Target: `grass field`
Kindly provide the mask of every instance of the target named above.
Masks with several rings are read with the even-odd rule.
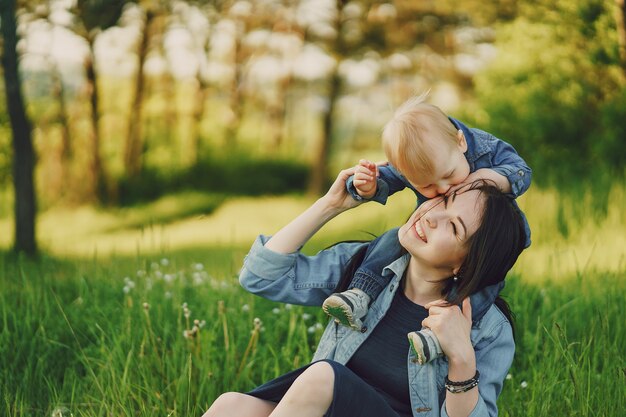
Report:
[[[309,203],[300,196],[227,200],[213,212],[215,198],[185,195],[123,212],[103,212],[90,209],[49,211],[40,218],[40,235],[47,254],[36,261],[7,254],[0,256],[0,415],[13,416],[155,416],[198,416],[224,390],[244,390],[309,361],[327,320],[318,309],[276,304],[250,295],[240,288],[235,277],[254,235],[262,232],[270,234]],[[523,254],[504,292],[516,315],[517,354],[499,402],[501,416],[622,416],[626,409],[626,332],[625,321],[626,279],[626,216],[623,211],[626,201],[624,189],[615,186],[606,209],[596,209],[592,198],[564,199],[554,192],[533,190],[520,201],[534,230],[532,247]],[[306,249],[312,252],[340,238],[366,238],[368,232],[377,234],[403,221],[410,210],[413,198],[405,193],[387,207],[365,206],[330,223]],[[0,245],[9,246],[10,221],[0,221]]]

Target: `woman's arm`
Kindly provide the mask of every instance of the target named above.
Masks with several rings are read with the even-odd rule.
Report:
[[[341,172],[326,195],[319,199],[308,209],[270,238],[263,236],[258,237],[245,259],[239,278],[240,283],[247,291],[275,301],[304,305],[320,305],[333,291],[350,259],[365,243],[343,243],[336,245],[313,256],[306,256],[299,252],[300,247],[318,230],[327,222],[338,214],[359,204],[348,195],[343,185],[346,177],[352,174],[353,168]]]
[[[295,252],[303,245],[322,227],[329,221],[344,211],[357,206],[362,202],[355,201],[346,191],[344,185],[347,179],[354,174],[355,167],[341,171],[336,179],[327,193],[301,214],[275,234],[265,245],[265,247],[275,252],[285,254]]]

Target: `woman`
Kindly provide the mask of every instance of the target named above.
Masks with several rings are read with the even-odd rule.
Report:
[[[471,306],[468,295],[502,281],[524,246],[525,239],[522,218],[511,200],[492,187],[484,184],[468,185],[449,197],[434,199],[419,207],[398,232],[400,243],[407,252],[385,268],[384,273],[394,275],[384,292],[373,302],[360,333],[331,322],[326,328],[314,357],[314,363],[273,380],[247,394],[227,393],[219,396],[204,417],[355,416],[445,416],[456,417],[497,415],[496,400],[513,358],[514,344],[507,308],[492,306],[478,322],[472,323]],[[259,236],[244,262],[239,282],[249,291],[270,299],[289,303],[319,306],[365,253],[368,243],[341,243],[310,257],[302,255],[299,250],[323,225],[339,214],[359,204],[346,193],[344,185],[354,169],[341,171],[328,193],[272,237]],[[429,327],[438,338],[445,356],[420,366],[406,339],[407,331],[423,327]]]

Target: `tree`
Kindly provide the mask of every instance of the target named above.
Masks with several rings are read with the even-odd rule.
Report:
[[[16,7],[16,0],[3,0],[0,4],[0,15],[4,45],[2,58],[7,104],[11,123],[13,140],[13,178],[15,193],[15,235],[14,250],[32,255],[37,252],[35,223],[36,211],[36,201],[34,179],[35,156],[32,142],[31,129],[31,123],[26,112],[22,95],[20,75],[18,69]]]
[[[145,14],[145,18],[139,42],[137,53],[138,61],[133,94],[129,116],[128,130],[124,158],[125,171],[127,176],[132,178],[136,176],[140,173],[142,166],[143,143],[142,130],[143,102],[145,86],[144,64],[148,53],[151,39],[153,37],[156,24],[155,23],[162,19],[165,11],[164,6],[160,0],[144,0],[139,3]]]
[[[100,116],[99,99],[98,76],[95,61],[94,45],[98,33],[116,25],[122,13],[124,6],[130,1],[124,0],[77,0],[76,8],[79,19],[79,24],[76,29],[76,33],[87,41],[89,48],[89,55],[85,60],[85,73],[87,81],[91,115],[90,119],[92,128],[91,145],[91,190],[96,200],[103,201],[109,193],[105,170],[100,153],[101,134],[99,124]]]

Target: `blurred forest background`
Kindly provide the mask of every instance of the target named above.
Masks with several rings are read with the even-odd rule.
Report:
[[[204,214],[231,196],[304,192],[319,194],[339,168],[352,165],[362,157],[384,159],[378,134],[396,106],[410,96],[430,89],[430,101],[470,125],[487,130],[513,144],[534,170],[534,187],[555,188],[578,197],[592,189],[594,205],[606,213],[609,191],[623,184],[626,136],[626,55],[625,8],[623,0],[376,1],[308,0],[173,1],[167,0],[2,0],[4,86],[0,106],[0,218],[5,219],[1,246],[36,252],[35,215],[59,207],[128,207],[183,192],[206,193],[194,210]],[[14,218],[18,227],[15,241],[8,236]]]

